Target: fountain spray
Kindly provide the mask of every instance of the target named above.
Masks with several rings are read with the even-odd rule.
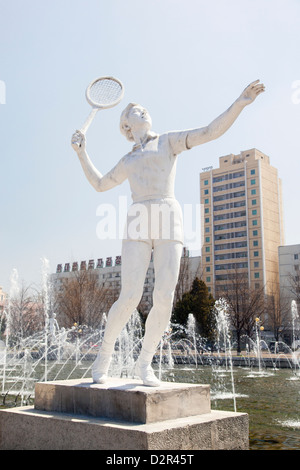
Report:
[[[6,327],[5,350],[4,359],[3,372],[3,376],[2,393],[4,393],[6,374],[7,358],[8,354],[7,354],[9,347],[9,342],[11,323],[11,307],[12,299],[19,293],[18,273],[17,269],[13,268],[10,280],[10,287],[8,303],[8,307],[6,311],[5,310],[6,316]]]
[[[227,302],[222,298],[221,298],[215,302],[216,320],[217,329],[218,335],[218,342],[223,335],[223,340],[225,353],[226,363],[226,369],[229,365],[230,370],[232,390],[234,406],[234,410],[236,413],[236,398],[234,381],[233,372],[233,365],[231,348],[230,329],[230,322],[228,310],[229,310]]]
[[[45,352],[45,381],[47,381],[48,370],[47,369],[48,342],[48,338],[49,316],[49,303],[50,305],[49,296],[49,261],[45,258],[44,258],[40,261],[42,261],[42,287],[44,304],[45,326],[44,330]]]

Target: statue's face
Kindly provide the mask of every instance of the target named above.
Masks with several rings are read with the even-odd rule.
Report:
[[[152,126],[152,122],[151,117],[147,110],[143,107],[140,105],[134,105],[130,110],[127,117],[128,122],[129,126],[133,131],[136,130],[146,130],[144,131],[150,130]]]

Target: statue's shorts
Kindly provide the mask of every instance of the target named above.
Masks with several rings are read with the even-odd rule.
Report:
[[[184,239],[183,228],[183,219],[181,207],[177,200],[173,198],[163,198],[159,199],[154,199],[140,202],[136,202],[131,205],[128,210],[126,224],[124,232],[124,240],[137,240],[146,242],[169,241],[176,241],[182,243]]]

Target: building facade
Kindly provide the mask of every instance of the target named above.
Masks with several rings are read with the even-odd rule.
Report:
[[[292,299],[299,303],[300,297],[300,244],[296,244],[292,245],[279,246],[278,250],[279,256],[279,267],[280,289],[283,295],[289,298],[291,303]]]
[[[281,181],[278,177],[277,169],[271,166],[269,157],[257,149],[243,151],[238,155],[231,154],[219,158],[219,168],[211,169],[200,174],[200,198],[203,210],[202,219],[202,262],[203,278],[213,295],[217,297],[223,292],[230,288],[230,282],[237,275],[244,275],[248,280],[249,286],[254,289],[264,287],[266,293],[271,295],[279,289],[278,246],[284,245],[284,238]]]
[[[292,339],[296,343],[291,343],[293,348],[296,349],[300,348],[300,244],[293,245],[287,245],[278,247],[279,259],[279,270],[280,288],[281,298],[285,301],[287,306],[290,307],[291,328],[290,335]],[[296,303],[293,305],[293,301]]]

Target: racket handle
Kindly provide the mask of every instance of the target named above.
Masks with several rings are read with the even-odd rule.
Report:
[[[99,109],[100,108],[93,107],[87,119],[80,130],[84,135],[86,133],[88,129]]]

